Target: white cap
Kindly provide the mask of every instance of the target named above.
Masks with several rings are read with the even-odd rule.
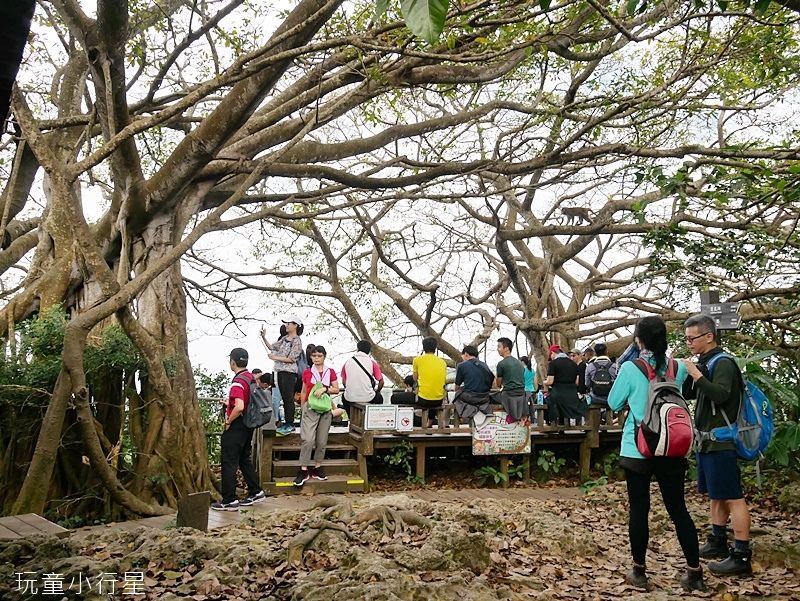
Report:
[[[297,316],[295,315],[288,315],[281,321],[284,323],[291,323],[289,322],[295,323],[299,325],[303,324],[302,320]]]

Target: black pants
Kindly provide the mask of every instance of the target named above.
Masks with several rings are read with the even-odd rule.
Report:
[[[222,435],[221,441],[222,493],[222,503],[229,503],[237,499],[236,488],[236,471],[240,468],[247,485],[249,494],[255,494],[261,490],[251,457],[251,442],[253,430],[245,427],[243,417],[238,417]]]
[[[650,483],[652,475],[656,477],[666,509],[673,523],[688,566],[699,567],[698,537],[694,523],[686,507],[684,493],[685,467],[675,469],[674,464],[659,464],[657,460],[653,460],[651,473],[640,473],[629,469],[625,470],[630,508],[629,535],[633,560],[636,564],[644,566],[649,538],[648,518],[650,506]]]
[[[277,371],[277,381],[284,408],[284,421],[286,425],[293,425],[295,416],[295,403],[294,398],[297,375],[293,372]]]

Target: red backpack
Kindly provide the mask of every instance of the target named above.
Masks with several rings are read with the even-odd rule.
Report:
[[[647,360],[637,359],[633,361],[649,381],[648,396],[643,419],[640,423],[635,423],[635,440],[638,451],[646,457],[678,457],[685,458],[691,452],[693,439],[693,426],[691,416],[685,400],[675,381],[677,361],[669,359],[665,376],[658,375]]]

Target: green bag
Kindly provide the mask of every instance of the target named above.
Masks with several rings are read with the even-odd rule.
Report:
[[[320,382],[315,383],[310,392],[307,402],[312,410],[318,413],[325,413],[331,411],[332,407],[331,399],[327,391],[318,397],[314,394],[315,390],[324,389],[324,385]]]

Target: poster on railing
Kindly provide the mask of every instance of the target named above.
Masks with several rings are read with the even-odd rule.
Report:
[[[397,407],[393,405],[366,405],[365,426],[365,430],[394,430],[396,426],[397,412]]]
[[[475,420],[472,420],[472,451],[474,455],[530,454],[531,448],[530,423],[526,417],[523,422],[515,422],[508,420],[508,414],[500,409],[496,409],[483,423],[479,429],[476,425]]]

